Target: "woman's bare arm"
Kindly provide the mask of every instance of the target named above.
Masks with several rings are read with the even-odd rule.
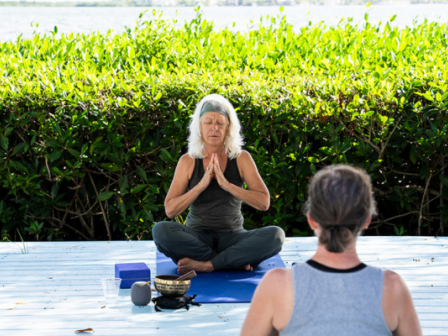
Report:
[[[247,204],[259,210],[265,211],[269,209],[270,203],[270,196],[269,191],[263,181],[251,156],[247,151],[243,151],[238,159],[238,165],[240,170],[240,174],[248,189],[241,188],[227,181],[224,176],[219,166],[219,161],[216,159],[214,163],[216,178],[220,186],[225,190]]]
[[[278,279],[284,275],[278,272],[283,270],[279,269],[275,269],[270,271],[265,275],[256,289],[247,315],[242,328],[240,336],[271,336],[278,335],[278,333],[273,326],[275,306],[275,291],[279,288]]]
[[[194,166],[194,159],[191,158],[186,154],[181,157],[178,163],[172,183],[165,199],[165,212],[169,218],[173,218],[179,215],[191,205],[202,192],[206,189],[214,175],[214,172],[212,167],[204,176],[200,182],[192,189],[187,192],[188,185]]]
[[[422,332],[417,313],[414,306],[411,295],[403,279],[396,273],[388,270],[387,270],[384,273],[383,298],[383,311],[385,319],[389,329],[393,331],[393,335],[398,336],[421,336]]]
[[[278,335],[280,331],[286,327],[290,320],[294,304],[294,292],[292,274],[291,269],[286,269],[278,268],[270,271],[265,275],[256,289],[247,315],[241,332],[241,336],[262,335]]]

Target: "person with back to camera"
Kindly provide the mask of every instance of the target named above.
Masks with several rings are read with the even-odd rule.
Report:
[[[244,221],[241,211],[241,202],[263,211],[268,210],[270,203],[270,195],[250,154],[241,149],[243,143],[240,131],[241,127],[236,113],[230,102],[220,95],[212,94],[203,98],[196,107],[189,127],[188,154],[183,155],[178,162],[173,180],[165,200],[165,210],[168,218],[174,218],[190,207],[185,226],[179,223],[167,221],[157,223],[152,230],[154,241],[159,251],[172,259],[178,266],[178,273],[183,274],[193,270],[197,272],[212,272],[216,270],[237,268],[250,271],[258,264],[281,251],[285,236],[284,232],[281,228],[273,226],[247,231],[243,228]]]
[[[309,225],[318,237],[318,247],[313,257],[305,263],[296,264],[290,269],[274,269],[266,274],[256,289],[251,305],[240,335],[276,335],[287,336],[291,335],[312,336],[334,335],[339,336],[350,335],[354,336],[399,335],[414,336],[423,335],[409,290],[399,275],[392,271],[365,265],[360,260],[356,251],[357,235],[369,226],[372,215],[376,214],[375,203],[373,199],[370,178],[364,171],[345,165],[333,165],[325,168],[318,172],[311,181],[309,187],[309,197],[305,207]]]

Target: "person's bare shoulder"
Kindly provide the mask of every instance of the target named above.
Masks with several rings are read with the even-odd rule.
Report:
[[[389,270],[385,270],[383,271],[384,275],[384,284],[387,289],[392,291],[396,294],[399,294],[400,290],[402,290],[403,286],[406,286],[403,280],[400,275],[393,271]],[[389,293],[392,294],[392,292]]]
[[[248,151],[244,150],[243,149],[238,157],[238,160],[241,162],[247,161],[248,160],[252,161],[253,160],[251,155]]]
[[[294,289],[291,269],[276,268],[270,271],[265,275],[266,281],[266,287],[269,291],[269,302],[265,302],[273,307],[272,321],[273,325],[276,330],[283,330],[287,325],[291,315],[294,303]]]
[[[194,164],[194,158],[193,158],[187,153],[185,154],[183,154],[179,160],[179,164]]]
[[[253,173],[257,171],[257,168],[253,159],[251,155],[248,151],[244,150],[242,150],[240,154],[237,158],[237,163],[239,170],[240,174],[244,181],[244,174],[252,175]]]
[[[190,179],[192,173],[194,168],[195,159],[193,158],[188,154],[183,154],[185,155],[182,155],[178,162],[177,169],[178,171],[183,173],[187,175],[188,179]]]
[[[267,290],[271,293],[271,297],[278,297],[283,295],[285,290],[291,282],[292,280],[291,274],[291,270],[282,268],[276,268],[267,272],[262,281],[263,283],[263,290]]]
[[[383,296],[383,312],[387,325],[394,335],[421,336],[422,332],[417,313],[414,306],[411,294],[406,284],[399,274],[389,270],[385,270],[384,273]]]
[[[383,284],[382,304],[383,312],[386,323],[390,330],[396,330],[398,326],[400,313],[401,301],[403,290],[404,283],[400,276],[397,273],[390,270],[383,270],[384,277]]]

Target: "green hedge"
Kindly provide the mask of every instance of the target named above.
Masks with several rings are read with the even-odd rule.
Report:
[[[17,240],[16,230],[26,233],[25,240],[150,239],[152,224],[165,218],[163,202],[179,158],[186,150],[187,127],[196,103],[206,94],[217,93],[227,96],[236,108],[242,123],[247,149],[252,155],[271,193],[271,209],[263,213],[243,205],[246,229],[275,224],[283,227],[289,235],[310,235],[302,210],[309,177],[323,166],[335,163],[348,163],[363,167],[371,175],[380,214],[371,227],[370,234],[441,235],[448,215],[448,176],[444,170],[447,163],[448,45],[448,25],[427,22],[404,29],[369,24],[357,25],[343,21],[338,26],[310,25],[294,31],[283,16],[263,18],[257,30],[236,34],[227,29],[218,31],[198,13],[198,17],[177,30],[157,14],[145,22],[142,16],[136,27],[121,34],[59,34],[56,29],[50,35],[0,44],[0,227],[4,235]]]

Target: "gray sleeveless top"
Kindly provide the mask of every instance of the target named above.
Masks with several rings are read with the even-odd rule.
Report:
[[[222,232],[237,231],[242,230],[244,221],[241,212],[241,200],[221,188],[216,179],[212,179],[209,185],[197,198],[191,205],[186,220],[186,225],[194,230],[198,230],[209,229]],[[239,187],[243,188],[243,182],[240,176],[237,164],[237,159],[228,159],[224,174],[225,178],[231,183]],[[189,190],[195,187],[201,180],[204,174],[203,159],[195,159],[195,164],[193,173],[188,186]]]
[[[382,305],[383,273],[381,269],[361,264],[354,268],[346,270],[340,270],[328,267],[309,259],[308,263],[295,264],[292,269],[294,289],[294,308],[289,322],[285,329],[279,333],[283,336],[297,335],[304,336],[326,336],[330,335],[347,336],[375,336],[392,335],[383,316]]]

